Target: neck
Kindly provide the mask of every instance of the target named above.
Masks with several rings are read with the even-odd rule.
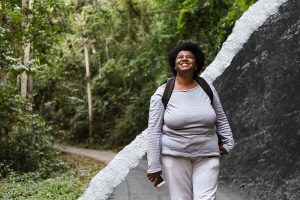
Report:
[[[198,85],[196,81],[194,81],[193,76],[192,74],[188,75],[177,74],[175,81],[174,89],[180,89],[178,90],[184,89],[188,89],[196,87]]]
[[[175,80],[177,84],[181,85],[186,86],[194,84],[194,80],[193,75],[188,74],[182,75],[184,74],[177,74],[176,78]]]

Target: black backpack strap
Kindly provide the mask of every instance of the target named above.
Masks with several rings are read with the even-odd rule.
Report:
[[[195,77],[196,82],[200,85],[205,92],[207,94],[211,101],[211,105],[213,102],[213,94],[212,90],[207,82],[202,77],[198,76]]]
[[[196,82],[200,85],[209,97],[211,101],[211,105],[213,102],[213,93],[209,85],[202,77],[196,76],[195,78]],[[219,133],[217,132],[216,132],[218,139],[218,143],[219,145],[223,145],[222,139]]]
[[[167,106],[167,105],[172,94],[175,82],[175,78],[168,78],[166,82],[166,84],[164,92],[162,98],[162,102],[164,106],[165,110]]]

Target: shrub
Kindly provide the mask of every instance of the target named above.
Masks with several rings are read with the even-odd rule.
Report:
[[[53,140],[51,134],[51,128],[47,126],[40,116],[32,113],[32,107],[31,103],[23,99],[19,95],[15,95],[7,90],[0,89],[0,147],[0,176],[6,176],[8,172],[14,171],[23,172],[33,171],[39,169],[47,176],[52,168],[56,165],[54,161],[55,156],[55,152],[52,147],[53,145]]]

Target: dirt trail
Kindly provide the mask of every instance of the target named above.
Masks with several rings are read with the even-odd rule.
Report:
[[[63,152],[68,153],[75,154],[83,156],[92,158],[96,160],[104,162],[107,164],[115,157],[116,153],[113,152],[96,150],[80,148],[76,147],[59,145],[60,144],[55,144],[54,147],[55,148]]]
[[[154,189],[149,181],[145,177],[147,165],[146,159],[144,156],[137,167],[131,170],[126,178],[115,190],[112,194],[109,200],[149,200],[170,200],[167,187],[165,186],[158,190]],[[70,146],[66,146],[55,144],[53,147],[63,152],[68,153],[75,154],[92,158],[96,160],[104,162],[107,164],[116,156],[116,153],[112,152],[79,148]],[[242,195],[235,191],[233,191],[228,188],[223,184],[219,184],[217,194],[217,200],[247,200]]]

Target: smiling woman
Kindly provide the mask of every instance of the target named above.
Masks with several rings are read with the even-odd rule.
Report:
[[[212,85],[208,86],[212,88],[213,96],[212,100],[204,90],[204,85],[200,84],[196,81],[199,72],[203,66],[204,62],[204,55],[196,43],[184,43],[174,48],[169,55],[169,61],[170,67],[175,77],[174,82],[174,90],[166,106],[163,105],[162,99],[165,88],[160,86],[151,98],[149,114],[148,133],[148,149],[147,153],[148,161],[148,178],[156,186],[163,169],[166,176],[167,181],[170,191],[171,200],[180,199],[214,199],[216,194],[219,171],[219,156],[226,154],[233,148],[234,143],[231,130],[217,94]],[[218,135],[221,136],[221,142],[218,146]]]

